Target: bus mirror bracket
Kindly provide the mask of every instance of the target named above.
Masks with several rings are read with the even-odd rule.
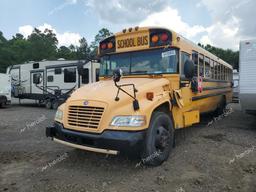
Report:
[[[119,82],[122,76],[122,70],[120,69],[116,69],[114,70],[113,79],[114,83],[118,90],[115,98],[115,101],[119,101],[120,98],[118,97],[121,90],[123,92],[132,98],[133,98],[133,107],[135,111],[139,110],[140,106],[139,108],[139,103],[136,97],[136,92],[138,92],[138,90],[136,89],[134,84],[126,84],[118,85],[117,82]],[[133,95],[132,95],[123,89],[123,87],[127,87],[128,86],[132,86],[133,88]]]

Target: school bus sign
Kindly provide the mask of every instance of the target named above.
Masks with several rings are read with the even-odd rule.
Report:
[[[144,49],[149,48],[149,32],[140,32],[142,33],[131,34],[127,34],[119,36],[116,37],[116,52],[119,52],[130,51],[134,49],[138,50],[139,49]]]

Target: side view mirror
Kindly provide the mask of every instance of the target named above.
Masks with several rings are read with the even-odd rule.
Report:
[[[186,60],[185,64],[184,65],[184,71],[185,77],[191,80],[193,78],[194,74],[194,62],[191,60]]]
[[[122,70],[119,68],[118,68],[114,70],[113,73],[113,80],[115,83],[119,82],[123,74]]]

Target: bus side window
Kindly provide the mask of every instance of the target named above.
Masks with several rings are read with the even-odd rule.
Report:
[[[224,80],[227,80],[227,69],[225,65],[224,68]]]
[[[225,76],[226,70],[225,72],[225,67],[226,66],[222,65],[222,80],[225,80]]]
[[[207,78],[211,78],[211,72],[210,63],[210,59],[207,57],[205,57],[205,73],[204,77]]]
[[[229,68],[227,66],[226,70],[227,68],[227,81],[229,81]]]
[[[96,70],[96,82],[99,81],[100,71],[100,69],[98,67]]]
[[[192,59],[194,63],[195,68],[194,75],[194,76],[198,76],[198,53],[193,51],[192,55]]]
[[[204,76],[204,57],[201,53],[199,56],[199,76]]]
[[[221,63],[220,64],[220,80],[223,80],[222,76],[223,74],[223,68],[221,67],[223,67]]]
[[[221,65],[222,64],[218,63],[218,80],[221,80]]]
[[[224,67],[221,63],[221,80],[224,80]]]
[[[229,68],[227,66],[226,70],[227,68],[227,79],[225,80],[229,81]]]
[[[216,61],[214,61],[214,77],[215,81],[217,78],[217,74],[218,68],[217,69],[218,66]]]
[[[181,76],[184,77],[185,76],[184,73],[184,65],[186,61],[190,59],[190,55],[189,54],[185,52],[181,52],[181,71],[180,69],[181,73]]]
[[[211,58],[210,63],[211,77],[209,78],[214,79],[214,73],[215,75],[214,66],[214,62]]]

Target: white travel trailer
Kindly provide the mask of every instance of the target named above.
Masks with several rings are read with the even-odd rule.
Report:
[[[239,72],[237,70],[233,70],[233,102],[235,103],[239,103]]]
[[[12,93],[13,97],[21,99],[30,99],[37,100],[41,103],[45,104],[47,108],[53,108],[55,109],[68,98],[69,94],[77,88],[85,84],[95,82],[99,80],[99,72],[100,64],[96,62],[92,61],[87,62],[74,60],[71,61],[60,59],[56,61],[49,61],[31,62],[23,64],[13,65],[7,69],[7,74],[11,74],[12,86]]]
[[[10,75],[4,74],[1,73],[0,76],[0,107],[4,106],[11,103],[11,80]]]
[[[256,39],[254,40],[249,40],[241,41],[240,44],[239,68],[239,97],[242,109],[244,111],[255,114],[256,112]]]

